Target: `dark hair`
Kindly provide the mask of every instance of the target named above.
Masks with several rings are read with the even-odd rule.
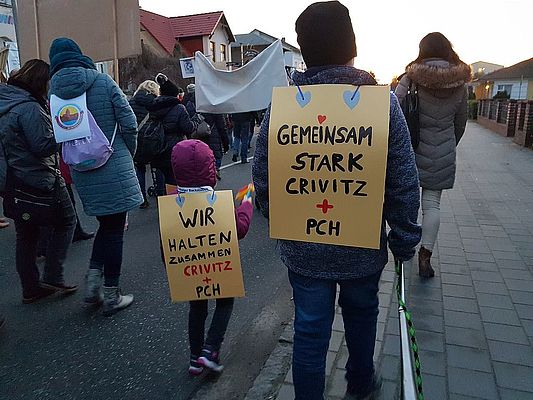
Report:
[[[433,32],[428,34],[420,41],[419,48],[419,54],[417,58],[408,65],[411,65],[417,63],[421,63],[423,60],[431,58],[437,58],[445,60],[452,64],[458,65],[462,62],[459,57],[453,49],[451,42],[440,32]]]
[[[33,59],[26,62],[21,69],[14,74],[9,80],[8,83],[16,84],[18,83],[24,85],[30,92],[33,96],[47,97],[48,85],[50,77],[50,65],[44,61],[37,59]]]

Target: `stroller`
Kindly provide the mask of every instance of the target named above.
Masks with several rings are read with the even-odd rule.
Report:
[[[165,191],[165,179],[163,173],[158,169],[150,165],[150,170],[152,181],[152,185],[147,188],[147,192],[148,196],[153,197],[161,196],[166,194]]]

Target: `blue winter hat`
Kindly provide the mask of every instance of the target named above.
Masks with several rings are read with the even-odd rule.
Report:
[[[50,64],[50,75],[52,76],[60,70],[64,68],[73,67],[83,67],[89,69],[97,69],[92,59],[84,55],[76,42],[68,38],[57,38],[52,43],[49,54]]]

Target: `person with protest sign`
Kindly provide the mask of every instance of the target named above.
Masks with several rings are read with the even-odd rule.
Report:
[[[76,222],[75,212],[64,181],[59,172],[59,147],[54,139],[48,103],[46,99],[50,73],[50,67],[45,61],[33,59],[25,63],[23,67],[9,78],[7,85],[0,85],[0,139],[7,168],[7,180],[3,195],[4,215],[15,220],[16,238],[16,267],[22,284],[23,304],[31,303],[59,292],[66,294],[74,293],[79,287],[64,283],[63,267],[73,235]],[[40,227],[50,227],[51,231],[47,246],[47,255],[42,278],[36,265]]]
[[[90,305],[100,305],[103,301],[103,314],[109,316],[131,305],[133,301],[133,295],[122,295],[119,286],[122,262],[124,239],[124,228],[127,216],[127,212],[141,205],[143,201],[133,162],[137,144],[137,125],[135,115],[122,91],[109,75],[98,72],[92,59],[85,55],[73,40],[66,38],[57,38],[51,45],[49,55],[51,62],[51,104],[67,102],[76,106],[76,113],[71,113],[68,119],[61,112],[65,109],[70,110],[69,106],[63,106],[55,116],[55,123],[81,124],[85,116],[92,116],[101,133],[112,145],[113,151],[105,163],[97,168],[85,171],[72,168],[72,179],[75,184],[86,214],[97,218],[99,225],[94,241],[86,281],[85,304]],[[75,99],[85,99],[83,103]],[[102,294],[102,275],[104,280]]]
[[[208,300],[200,300],[190,301],[189,320],[189,340],[191,353],[189,371],[191,375],[201,374],[204,368],[217,372],[221,372],[223,368],[220,358],[220,350],[229,321],[233,310],[234,298],[217,298],[215,311],[206,338],[205,334],[205,324],[208,313]],[[179,191],[197,191],[206,189],[212,192],[217,183],[215,159],[212,151],[204,142],[197,140],[187,140],[179,143],[174,147],[172,154],[172,165]],[[245,237],[251,223],[253,208],[251,201],[251,196],[245,196],[240,207],[235,210],[237,238],[241,239]]]
[[[418,100],[419,125],[418,134],[419,145],[415,148],[416,159],[422,191],[422,239],[419,254],[419,276],[430,279],[435,273],[430,260],[437,237],[440,224],[440,201],[443,190],[453,188],[456,170],[456,148],[465,131],[467,119],[467,109],[468,91],[466,85],[471,79],[471,68],[458,57],[448,39],[438,31],[427,35],[420,41],[418,58],[409,64],[395,92],[400,100],[406,98],[410,86],[415,89]]]
[[[185,107],[178,98],[180,94],[179,88],[163,74],[161,73],[156,76],[156,80],[160,87],[160,94],[152,103],[145,106],[153,119],[161,121],[164,129],[166,142],[164,146],[165,150],[151,163],[152,167],[159,169],[165,175],[165,183],[175,185],[175,180],[172,171],[170,159],[173,147],[177,143],[188,138],[197,129],[197,124],[191,120]]]
[[[305,73],[295,71],[292,77],[296,87],[275,89],[271,109],[264,118],[257,142],[252,172],[261,212],[270,219],[271,234],[275,216],[287,232],[296,226],[301,234],[297,240],[280,240],[279,249],[282,260],[287,267],[295,303],[294,341],[292,370],[296,400],[323,400],[325,385],[325,364],[335,311],[335,301],[338,287],[349,357],[346,365],[347,399],[373,399],[380,390],[381,380],[373,365],[378,309],[378,284],[387,260],[387,244],[397,260],[405,261],[412,258],[421,235],[417,219],[419,203],[419,182],[408,129],[397,99],[386,87],[377,87],[374,78],[367,72],[353,68],[356,51],[355,37],[348,9],[338,1],[313,3],[296,20],[297,39],[308,69]],[[341,222],[329,224],[329,229],[320,229],[315,219],[304,217],[316,223],[309,227],[296,223],[300,210],[319,216],[335,214],[343,219],[343,228],[357,234],[363,243],[370,234],[370,227],[376,231],[371,244],[357,246],[351,242],[351,235],[341,242]],[[307,172],[297,185],[291,177],[280,189],[281,174],[272,175],[270,168],[283,163],[291,174]],[[314,113],[304,126],[280,119],[277,113],[298,121],[312,110],[323,108],[328,108],[328,114]],[[349,115],[364,106],[357,119],[373,119],[380,126],[373,131],[363,126]],[[327,193],[335,202],[335,206],[325,199],[321,204],[310,205],[306,201],[314,192]],[[370,199],[370,189],[375,191],[375,201],[357,210],[358,199]],[[290,150],[299,155],[286,165],[280,155]],[[280,198],[291,201],[291,211],[283,213],[283,204],[272,202]],[[366,166],[364,154],[369,154],[377,161]],[[372,221],[365,219],[366,207],[375,215]],[[337,97],[315,98],[313,94],[329,93]],[[296,149],[311,146],[319,155]],[[329,118],[343,122],[338,126],[328,125]],[[356,180],[358,175],[367,173],[368,181]],[[380,166],[373,176],[365,170],[375,168],[374,164]],[[277,102],[286,93],[287,102]],[[341,200],[350,205],[341,208]],[[391,229],[387,237],[386,222]]]

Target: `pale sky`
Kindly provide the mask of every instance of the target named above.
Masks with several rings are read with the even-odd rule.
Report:
[[[491,62],[508,66],[529,58],[533,57],[533,0],[345,0],[341,2],[349,8],[356,37],[358,56],[355,61],[358,68],[374,71],[381,83],[389,83],[392,77],[403,72],[406,64],[417,57],[419,40],[429,32],[440,31],[450,40],[461,59],[467,63],[479,61]],[[168,16],[175,16],[214,11],[224,11],[233,34],[243,34],[258,29],[277,37],[285,37],[290,44],[297,45],[294,23],[301,12],[314,1],[304,0],[264,0],[260,1],[242,0],[140,0],[140,4],[144,9]]]

